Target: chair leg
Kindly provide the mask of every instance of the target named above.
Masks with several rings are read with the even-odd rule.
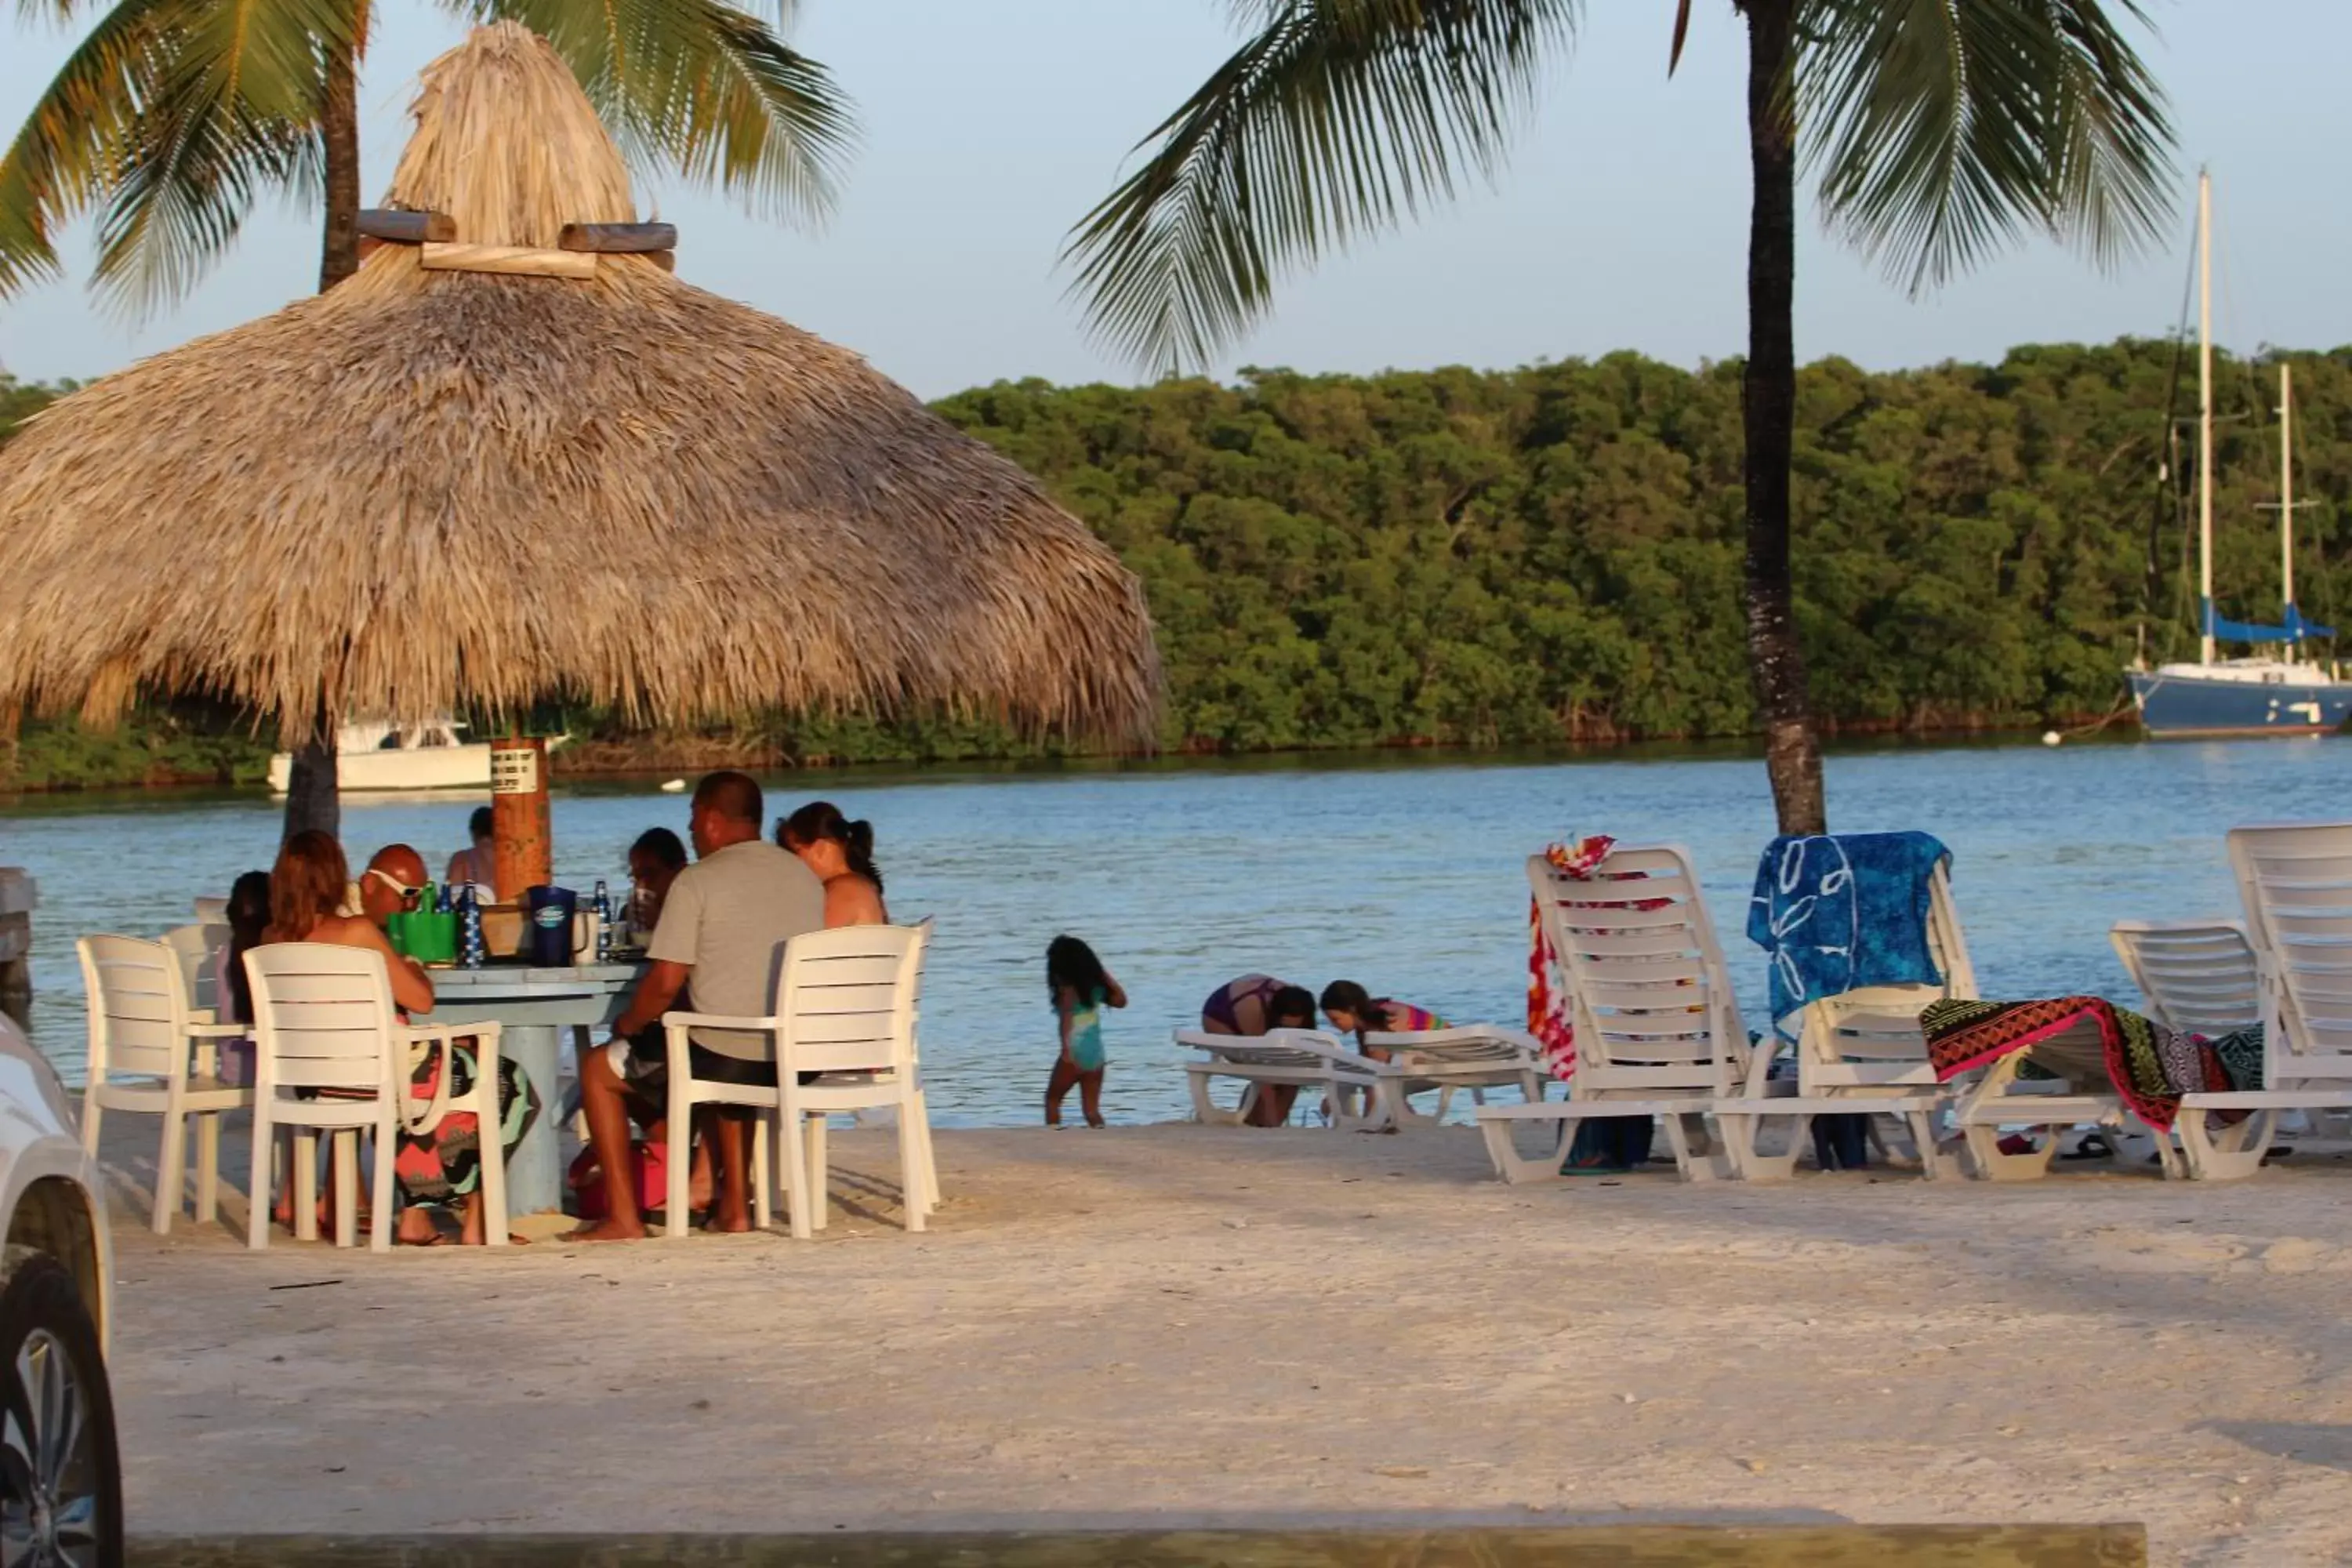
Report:
[[[100,1135],[100,1123],[103,1108],[99,1086],[93,1085],[85,1090],[81,1109],[83,1147],[86,1153],[93,1158],[98,1156]]]
[[[926,1208],[919,1133],[911,1123],[912,1100],[902,1100],[898,1105],[897,1135],[901,1172],[904,1229],[911,1234],[926,1230]]]
[[[779,1148],[777,1163],[787,1184],[789,1233],[796,1239],[812,1239],[814,1235],[806,1142],[803,1124],[805,1119],[795,1096],[787,1091],[782,1100],[776,1125]]]
[[[689,1086],[680,1082],[678,1070],[673,1068],[667,1100],[665,1161],[666,1185],[664,1237],[668,1239],[681,1239],[689,1234],[690,1180],[694,1144],[693,1114],[694,1107]]]
[[[1561,1164],[1573,1136],[1574,1121],[1565,1118],[1556,1122],[1538,1121],[1532,1124],[1554,1128],[1554,1148],[1549,1154],[1532,1159],[1518,1154],[1514,1134],[1519,1122],[1499,1120],[1481,1121],[1479,1124],[1492,1163],[1500,1179],[1509,1184],[1559,1179]]]
[[[829,1219],[829,1157],[828,1145],[829,1118],[822,1114],[806,1118],[804,1135],[808,1170],[809,1223],[814,1231],[826,1228]]]
[[[1706,1131],[1704,1114],[1666,1114],[1662,1119],[1675,1162],[1681,1180],[1691,1183],[1712,1181],[1728,1173],[1717,1165],[1728,1166]]]
[[[219,1197],[219,1155],[222,1115],[216,1111],[201,1114],[197,1120],[197,1169],[195,1206],[198,1223],[209,1226],[217,1218]]]
[[[915,1090],[911,1102],[916,1128],[919,1136],[925,1188],[925,1207],[927,1215],[937,1211],[943,1200],[939,1175],[933,1132],[929,1120],[927,1093],[919,1088]]]
[[[395,1203],[395,1174],[398,1127],[396,1113],[377,1123],[375,1132],[369,1246],[373,1252],[388,1252],[392,1249]],[[356,1203],[356,1153],[359,1132],[352,1133],[355,1166],[349,1187]]]
[[[480,1196],[486,1245],[492,1247],[507,1247],[509,1242],[509,1215],[501,1124],[498,1103],[497,1073],[493,1068],[477,1079],[479,1091],[478,1124],[481,1130],[480,1147],[481,1173]]]
[[[2184,1107],[2176,1123],[2190,1180],[2238,1180],[2256,1173],[2269,1147],[2277,1114],[2272,1110],[2260,1110],[2215,1135],[2209,1124],[2207,1111]]]
[[[277,1141],[267,1101],[257,1096],[252,1121],[248,1186],[247,1244],[249,1249],[259,1250],[267,1247],[275,1184]]]
[[[773,1225],[772,1114],[763,1109],[757,1115],[751,1133],[751,1159],[752,1189],[752,1207],[755,1228],[765,1232]]]
[[[1245,1085],[1239,1107],[1233,1110],[1226,1110],[1215,1106],[1209,1090],[1210,1074],[1189,1070],[1186,1075],[1190,1089],[1195,1121],[1204,1125],[1226,1126],[1242,1124],[1245,1121],[1255,1089],[1255,1085]]]
[[[168,1235],[172,1220],[180,1210],[184,1186],[186,1116],[167,1112],[161,1120],[163,1123],[151,1220],[152,1229],[158,1235]]]
[[[1934,1126],[1935,1113],[1931,1109],[1905,1112],[1905,1119],[1920,1162],[1922,1177],[1926,1180],[1939,1180],[1952,1173],[1947,1167],[1948,1158],[1939,1148],[1936,1139]]]
[[[334,1246],[347,1249],[357,1245],[357,1217],[360,1169],[358,1154],[359,1132],[354,1129],[337,1130],[331,1136],[332,1163],[334,1188]],[[388,1167],[393,1151],[380,1146],[376,1152],[377,1165]]]
[[[318,1131],[315,1128],[299,1127],[293,1131],[293,1171],[289,1187],[294,1233],[296,1239],[311,1243],[320,1239],[316,1212],[318,1189]]]
[[[2044,1177],[2056,1152],[2061,1127],[2028,1125],[2021,1130],[2034,1137],[2038,1146],[2033,1152],[2021,1154],[2006,1154],[1998,1148],[2003,1134],[1999,1126],[1972,1122],[1962,1129],[1972,1175],[1978,1179],[1995,1181],[2035,1180]]]
[[[1766,1155],[1758,1149],[1758,1138],[1768,1120],[1767,1115],[1748,1113],[1719,1113],[1717,1118],[1717,1129],[1726,1145],[1727,1160],[1740,1181],[1763,1182],[1791,1179],[1806,1145],[1812,1118],[1809,1114],[1790,1113],[1768,1119],[1790,1122],[1787,1146],[1780,1153]]]

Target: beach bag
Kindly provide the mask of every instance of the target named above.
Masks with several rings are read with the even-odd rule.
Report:
[[[574,1214],[583,1221],[594,1222],[609,1217],[610,1211],[604,1174],[592,1149],[583,1149],[572,1164],[566,1182],[574,1194]],[[650,1212],[661,1210],[667,1199],[667,1143],[632,1142],[630,1155],[635,1163],[640,1209]]]

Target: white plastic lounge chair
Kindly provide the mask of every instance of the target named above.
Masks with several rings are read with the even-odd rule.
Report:
[[[1770,1099],[1758,1092],[1768,1064],[1753,1061],[1746,1101],[1721,1109],[1718,1119],[1743,1175],[1751,1181],[1782,1178],[1793,1173],[1813,1115],[1853,1113],[1896,1116],[1905,1125],[1923,1175],[1932,1180],[1949,1172],[1937,1137],[1947,1116],[1967,1149],[1969,1173],[1986,1179],[2027,1179],[2045,1174],[2062,1130],[2089,1121],[2116,1127],[2125,1114],[2120,1098],[2105,1089],[2078,1091],[2062,1081],[2018,1081],[2023,1054],[2012,1054],[1969,1079],[1948,1086],[1937,1081],[1917,1017],[1930,1002],[1949,998],[1974,998],[1979,993],[1947,870],[1939,866],[1931,876],[1927,938],[1941,983],[1864,987],[1812,1003],[1803,1011],[1795,1052],[1797,1073],[1794,1099]],[[1766,1118],[1790,1120],[1787,1145],[1769,1156],[1756,1150],[1756,1138]],[[2010,1130],[2041,1131],[2033,1152],[2002,1153],[2000,1140]]]
[[[94,1157],[98,1152],[103,1111],[110,1110],[159,1115],[162,1128],[150,1226],[159,1235],[166,1234],[183,1205],[188,1118],[197,1121],[196,1215],[208,1223],[217,1212],[219,1127],[221,1113],[254,1103],[253,1090],[222,1084],[207,1058],[219,1030],[209,1012],[192,1008],[182,958],[166,944],[112,935],[92,935],[77,943],[88,999],[88,1080],[82,1117],[83,1145]]]
[[[1261,1087],[1284,1086],[1319,1092],[1329,1104],[1334,1130],[1375,1131],[1388,1123],[1381,1081],[1402,1077],[1400,1070],[1350,1050],[1338,1036],[1320,1030],[1279,1028],[1260,1036],[1223,1035],[1194,1029],[1176,1030],[1174,1043],[1204,1054],[1201,1058],[1184,1063],[1196,1121],[1208,1125],[1244,1125]],[[1231,1110],[1215,1105],[1210,1087],[1217,1079],[1233,1079],[1244,1086],[1239,1104]]]
[[[938,1189],[915,1045],[917,999],[930,924],[911,927],[873,925],[832,929],[793,937],[782,949],[773,1015],[758,1019],[674,1011],[664,1016],[668,1057],[667,1237],[687,1235],[692,1110],[699,1103],[743,1107],[758,1110],[761,1126],[751,1151],[755,1224],[765,1229],[772,1219],[770,1135],[775,1139],[774,1170],[783,1177],[792,1236],[807,1240],[822,1226],[826,1188],[824,1116],[887,1106],[893,1109],[900,1157],[905,1228],[920,1232],[936,1204]],[[692,1076],[688,1032],[697,1026],[766,1034],[772,1038],[778,1084],[773,1087],[704,1080]],[[798,1080],[803,1072],[822,1075],[805,1086]]]
[[[1498,1174],[1509,1184],[1559,1178],[1579,1122],[1593,1117],[1663,1117],[1681,1177],[1695,1182],[1737,1173],[1705,1122],[1707,1113],[1739,1092],[1750,1054],[1720,949],[1687,852],[1675,846],[1618,846],[1584,879],[1564,876],[1541,855],[1529,858],[1527,871],[1549,942],[1567,971],[1577,1058],[1568,1100],[1480,1107],[1475,1115]],[[1531,1158],[1519,1153],[1515,1133],[1528,1123],[1549,1131],[1547,1151]]]
[[[257,1250],[268,1246],[278,1126],[294,1131],[291,1202],[297,1239],[316,1240],[317,1134],[325,1131],[332,1137],[337,1175],[336,1246],[355,1244],[359,1138],[364,1131],[375,1135],[370,1247],[382,1252],[391,1245],[396,1133],[427,1134],[447,1112],[472,1112],[479,1119],[482,1208],[486,1240],[491,1247],[509,1245],[508,1205],[498,1096],[499,1026],[493,1022],[420,1026],[399,1022],[382,954],[330,944],[286,943],[257,946],[243,957],[254,1003],[257,1049],[247,1245]],[[444,1092],[431,1101],[416,1101],[409,1092],[410,1047],[421,1043],[446,1052],[459,1035],[475,1038],[478,1070],[467,1095],[450,1094],[455,1075],[445,1057],[438,1080]],[[304,1100],[295,1091],[304,1089],[349,1091]]]
[[[2219,1037],[2262,1022],[2257,962],[2243,923],[2222,916],[2198,920],[2116,921],[2110,932],[2112,944],[2143,997],[2147,1016],[2173,1030]]]
[[[2230,1179],[2250,1175],[2261,1166],[2282,1110],[2342,1113],[2352,1109],[2352,823],[2247,826],[2227,835],[2231,861],[2245,908],[2244,933],[2255,957],[2259,1017],[2264,1028],[2264,1089],[2259,1091],[2200,1092],[2185,1095],[2176,1129],[2190,1179]],[[2232,1125],[2216,1130],[2207,1121],[2210,1111],[2248,1112]]]
[[[1485,1106],[1486,1089],[1516,1088],[1525,1104],[1541,1102],[1549,1075],[1538,1043],[1523,1031],[1488,1023],[1416,1032],[1371,1032],[1365,1037],[1366,1047],[1391,1052],[1391,1064],[1399,1071],[1378,1078],[1378,1099],[1389,1124],[1402,1128],[1433,1125],[1444,1120],[1454,1093],[1467,1091],[1475,1105]],[[1412,1105],[1411,1096],[1433,1090],[1439,1098],[1434,1112],[1423,1112]]]

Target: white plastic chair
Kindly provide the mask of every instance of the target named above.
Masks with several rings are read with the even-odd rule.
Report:
[[[1966,1173],[1979,1179],[2021,1180],[2045,1175],[2063,1130],[2088,1122],[2117,1128],[2126,1112],[2109,1085],[2088,1089],[2059,1080],[2019,1080],[2026,1053],[2012,1053],[1970,1078],[1939,1085],[1917,1019],[1930,1002],[1974,998],[1979,994],[1947,868],[1939,865],[1930,877],[1926,941],[1941,982],[1867,987],[1815,1001],[1803,1009],[1795,1055],[1798,1072],[1795,1099],[1758,1104],[1751,1075],[1750,1101],[1722,1118],[1745,1174],[1753,1179],[1782,1178],[1793,1173],[1812,1115],[1847,1113],[1893,1114],[1906,1122],[1925,1177],[1946,1174],[1948,1163],[1937,1143],[1938,1126],[1947,1117],[1963,1142]],[[1755,1151],[1754,1132],[1763,1118],[1786,1113],[1795,1117],[1787,1148],[1769,1157]],[[2035,1149],[2021,1153],[2003,1153],[2000,1142],[2009,1131],[2039,1131]]]
[[[150,1225],[158,1235],[168,1234],[172,1221],[182,1211],[188,1118],[197,1121],[196,1215],[201,1222],[212,1219],[217,1209],[220,1114],[253,1103],[253,1090],[226,1085],[200,1060],[218,1031],[208,1014],[191,1008],[182,958],[165,944],[115,935],[91,935],[77,943],[88,999],[88,1080],[82,1117],[83,1146],[95,1158],[99,1150],[103,1112],[110,1110],[159,1115],[162,1129]]]
[[[2143,996],[2147,1016],[2173,1030],[2219,1037],[2262,1022],[2259,973],[2255,954],[2242,922],[2221,917],[2196,920],[2118,921],[2110,931],[2111,944]]]
[[[1675,846],[1618,846],[1585,878],[1566,877],[1540,855],[1528,858],[1527,870],[1548,940],[1567,973],[1577,1057],[1568,1100],[1480,1108],[1475,1115],[1498,1174],[1508,1183],[1558,1178],[1580,1121],[1595,1117],[1662,1117],[1683,1180],[1698,1181],[1737,1174],[1737,1168],[1710,1132],[1705,1118],[1739,1092],[1750,1053],[1721,951],[1687,852]],[[1513,1132],[1526,1122],[1553,1129],[1552,1147],[1532,1160],[1518,1153]]]
[[[667,1237],[686,1235],[689,1173],[685,1139],[695,1106],[712,1103],[758,1110],[761,1129],[752,1146],[754,1219],[762,1228],[772,1223],[770,1132],[775,1139],[774,1172],[783,1179],[791,1234],[804,1240],[824,1226],[827,1172],[824,1121],[830,1114],[891,1109],[899,1149],[906,1229],[920,1232],[938,1201],[938,1187],[916,1045],[920,976],[931,925],[928,921],[915,927],[865,925],[805,933],[787,941],[781,954],[774,1014],[759,1019],[675,1011],[664,1016],[668,1058]],[[778,1083],[774,1088],[709,1081],[691,1076],[690,1031],[698,1027],[762,1033],[773,1040]]]
[[[1524,1103],[1541,1102],[1549,1075],[1538,1043],[1526,1031],[1484,1023],[1414,1032],[1370,1032],[1363,1037],[1366,1047],[1388,1051],[1398,1074],[1380,1080],[1380,1100],[1390,1124],[1402,1128],[1433,1125],[1443,1121],[1454,1093],[1466,1091],[1475,1105],[1484,1106],[1488,1088],[1517,1088]],[[1422,1112],[1412,1105],[1411,1096],[1433,1090],[1439,1097],[1434,1113]]]
[[[374,952],[316,942],[257,946],[244,956],[255,1010],[257,1053],[248,1247],[260,1250],[268,1244],[277,1127],[293,1131],[292,1205],[296,1238],[316,1240],[317,1133],[332,1136],[337,1175],[336,1246],[355,1244],[359,1135],[372,1131],[375,1137],[370,1247],[380,1252],[390,1247],[396,1134],[427,1135],[452,1111],[471,1111],[478,1117],[484,1235],[492,1247],[508,1244],[508,1205],[498,1097],[499,1026],[493,1022],[445,1026],[402,1024],[394,1006],[383,958]],[[409,1092],[411,1048],[420,1044],[443,1053],[436,1096],[421,1102]],[[454,1095],[453,1040],[461,1035],[475,1038],[478,1072],[467,1094]],[[307,1100],[293,1092],[304,1089],[327,1091]]]
[[[1204,1054],[1184,1064],[1196,1121],[1207,1125],[1244,1125],[1259,1093],[1267,1087],[1287,1087],[1320,1092],[1328,1107],[1334,1130],[1377,1131],[1388,1122],[1381,1082],[1402,1076],[1399,1069],[1353,1051],[1336,1035],[1317,1029],[1276,1028],[1260,1036],[1224,1035],[1195,1029],[1179,1029],[1172,1034],[1175,1044]],[[1216,1105],[1210,1086],[1222,1079],[1243,1084],[1242,1098],[1233,1110]]]
[[[2258,1091],[2198,1092],[2185,1095],[2175,1128],[2190,1179],[2238,1178],[2259,1170],[2282,1111],[2352,1112],[2352,823],[2246,826],[2229,831],[2226,843],[2245,910],[2244,933],[2256,963],[2258,1015],[2264,1030],[2264,1089]],[[2210,1111],[2249,1112],[2232,1126],[2214,1130],[2207,1121]]]

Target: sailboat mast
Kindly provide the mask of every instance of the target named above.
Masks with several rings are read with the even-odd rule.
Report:
[[[2293,419],[2291,369],[2283,362],[2280,367],[2281,549],[2284,619],[2290,644],[2299,644],[2301,633],[2295,608],[2295,592],[2294,573]]]
[[[2211,220],[2210,175],[2200,169],[2199,189],[2200,365],[2200,426],[2199,476],[2200,620],[2200,663],[2214,663],[2212,540],[2212,486],[2213,435],[2211,321]]]

